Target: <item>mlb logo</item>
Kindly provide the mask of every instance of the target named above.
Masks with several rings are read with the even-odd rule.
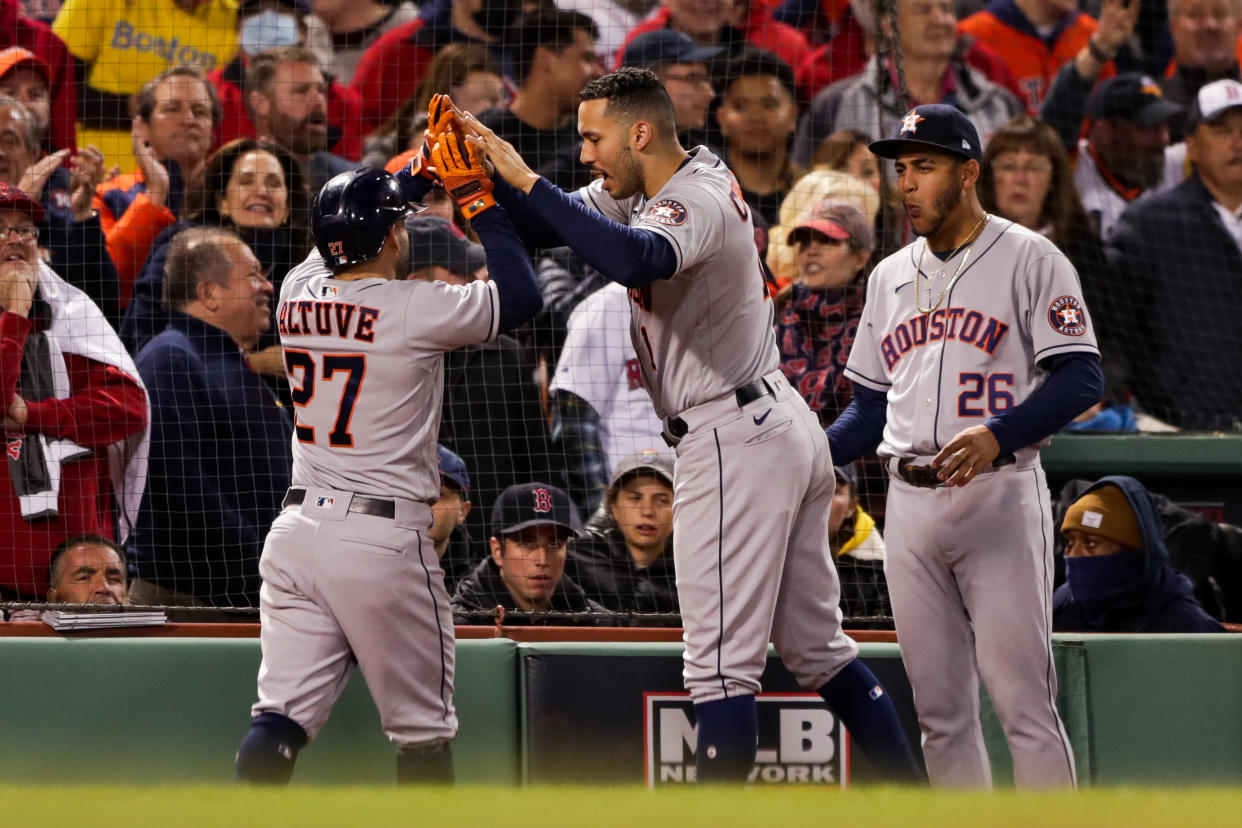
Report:
[[[338,290],[335,286],[327,285],[320,286],[320,298],[333,298],[337,296]]]
[[[316,507],[324,509],[331,509],[334,505],[335,501],[334,497],[328,496],[320,496],[316,498]]]

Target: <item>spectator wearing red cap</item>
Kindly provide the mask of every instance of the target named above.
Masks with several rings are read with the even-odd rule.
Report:
[[[46,81],[49,87],[50,115],[44,138],[49,149],[76,148],[75,125],[77,101],[73,58],[64,42],[46,24],[30,19],[21,13],[18,0],[0,0],[0,50],[20,46],[43,63],[48,72]],[[9,59],[18,59],[14,65],[22,64],[21,53],[13,53]],[[5,65],[5,59],[0,52],[0,71]]]
[[[0,181],[20,189],[41,204],[46,216],[38,223],[40,256],[67,281],[85,292],[111,321],[117,316],[117,275],[108,252],[100,220],[92,205],[95,190],[104,174],[102,154],[92,146],[71,156],[67,148],[44,156],[38,142],[38,125],[34,116],[21,102],[0,93]]]
[[[6,539],[0,557],[0,596],[39,600],[48,590],[48,566],[52,550],[68,537],[89,534],[124,538],[135,519],[145,480],[146,398],[133,363],[97,307],[80,291],[66,283],[38,259],[38,224],[45,218],[42,206],[15,187],[0,181],[0,405],[4,406],[7,474],[0,476],[0,537]],[[122,524],[113,523],[113,498]]]

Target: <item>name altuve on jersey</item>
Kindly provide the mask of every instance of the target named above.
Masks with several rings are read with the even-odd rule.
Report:
[[[905,354],[918,347],[942,340],[954,340],[973,345],[990,355],[994,353],[1009,329],[1008,324],[980,312],[962,307],[938,308],[929,314],[917,314],[899,325],[881,341],[881,352],[887,369],[891,371],[901,360]]]
[[[374,326],[380,315],[380,309],[345,302],[312,300],[289,300],[281,304],[278,315],[278,330],[281,335],[335,335],[365,342],[374,342]]]

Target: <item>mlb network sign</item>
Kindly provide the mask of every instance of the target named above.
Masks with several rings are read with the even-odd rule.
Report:
[[[787,694],[774,693],[756,695],[759,739],[755,766],[750,775],[751,783],[820,785],[846,787],[849,774],[849,747],[847,733],[817,694]],[[644,698],[645,777],[648,786],[693,783],[695,779],[695,754],[697,734],[693,705],[687,693],[645,693]]]

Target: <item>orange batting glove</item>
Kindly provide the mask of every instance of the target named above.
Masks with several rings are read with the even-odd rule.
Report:
[[[425,130],[421,152],[411,163],[410,169],[413,174],[421,176],[429,180],[438,182],[439,178],[432,160],[432,149],[445,133],[455,132],[457,127],[456,112],[448,95],[436,93],[431,97],[428,107],[428,126]]]
[[[463,215],[469,219],[495,205],[492,182],[485,170],[475,147],[458,134],[450,132],[444,135],[432,150],[433,164],[445,189],[461,207]]]

